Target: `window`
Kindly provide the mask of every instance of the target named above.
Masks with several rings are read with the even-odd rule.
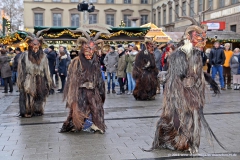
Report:
[[[193,17],[194,17],[194,0],[190,0],[190,16]]]
[[[79,0],[71,0],[71,2],[79,2]]]
[[[106,24],[113,26],[114,26],[114,14],[107,14],[106,17]]]
[[[61,2],[61,0],[51,0],[54,2]]]
[[[97,22],[97,14],[89,14],[89,24],[96,24]]]
[[[53,16],[53,26],[61,26],[62,24],[62,15],[59,13],[54,13]]]
[[[71,14],[71,26],[77,27],[81,26],[79,24],[80,19],[79,21],[79,14]]]
[[[182,16],[186,16],[186,1],[182,3]]]
[[[153,23],[156,24],[156,14],[153,14]]]
[[[175,5],[175,9],[176,15],[175,16],[175,20],[176,20],[180,19],[178,18],[179,12],[179,5],[177,5],[179,4]]]
[[[235,4],[238,3],[238,0],[231,0],[231,4]]]
[[[158,12],[158,27],[162,26],[161,25],[161,12]]]
[[[38,26],[43,26],[43,13],[34,13],[34,20],[35,24],[33,25]]]
[[[89,0],[89,3],[97,3],[97,0]]]
[[[213,8],[213,0],[208,0],[208,6],[211,6],[211,11]]]
[[[141,4],[148,4],[148,0],[141,0]]]
[[[163,24],[166,24],[166,9],[164,9],[163,12]]]
[[[169,23],[172,23],[172,7],[170,7],[169,10]]]
[[[230,30],[234,32],[238,31],[237,30],[237,25],[230,25]]]
[[[124,4],[131,4],[131,0],[124,0]]]
[[[148,15],[141,15],[141,25],[147,24],[148,22]]]
[[[203,11],[203,0],[198,0],[198,12],[199,12]]]
[[[114,2],[114,0],[107,0],[106,3],[113,4]]]
[[[128,17],[132,16],[130,15],[124,15],[124,22],[126,27],[131,27],[131,20],[128,19]]]
[[[225,5],[225,0],[219,0],[219,8],[223,8]]]

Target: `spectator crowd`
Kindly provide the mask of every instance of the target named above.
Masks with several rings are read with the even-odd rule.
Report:
[[[98,50],[99,61],[101,65],[102,77],[105,81],[105,74],[107,78],[107,94],[115,94],[120,95],[124,94],[131,95],[135,87],[136,83],[132,75],[133,68],[137,54],[145,47],[143,46],[139,47],[133,43],[131,43],[126,46],[122,45],[114,46],[106,45],[102,48]],[[204,67],[206,64],[208,74],[210,72],[214,80],[218,73],[221,90],[231,89],[238,90],[240,89],[240,48],[235,48],[232,52],[230,43],[226,43],[221,46],[219,42],[215,42],[212,48],[208,48],[204,51],[201,52]],[[52,45],[44,49],[44,53],[47,55],[50,73],[53,81],[52,89],[50,90],[50,94],[53,94],[56,90],[60,93],[62,93],[67,79],[68,67],[71,62],[71,59],[75,58],[78,54],[77,48],[75,47],[69,52],[66,47],[60,46],[58,50]],[[3,93],[13,92],[13,87],[16,83],[17,77],[18,59],[27,49],[23,51],[18,47],[14,49],[10,47],[6,47],[0,46],[0,70],[1,86],[5,86]],[[174,51],[177,48],[173,42],[169,41],[168,43],[159,45],[155,43],[154,46],[154,54],[156,66],[159,71],[168,71],[168,58]],[[120,90],[116,93],[115,85],[119,85]],[[157,94],[160,94],[160,83],[157,89]]]

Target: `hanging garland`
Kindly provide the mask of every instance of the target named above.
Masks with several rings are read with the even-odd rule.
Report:
[[[124,34],[130,37],[138,37],[145,36],[148,31],[148,30],[141,32],[137,33],[129,32],[122,30],[120,30],[120,31],[109,34],[111,35],[107,35],[101,34],[100,38],[101,37],[102,38],[109,39],[113,37],[119,36],[120,34]],[[81,34],[76,34],[68,30],[65,30],[59,33],[47,34],[47,33],[42,35],[45,37],[52,38],[58,38],[65,34],[67,34],[74,38],[77,38],[81,36]],[[94,36],[97,32],[94,32],[90,34],[90,36]]]
[[[2,44],[7,45],[12,44],[17,41],[22,41],[23,39],[20,35],[19,33],[16,33],[12,35],[6,35],[8,36],[2,37],[0,39],[0,44]]]
[[[211,38],[207,38],[207,41],[212,42],[219,41],[221,43],[228,43],[226,42],[233,43],[240,42],[240,39],[219,39]]]

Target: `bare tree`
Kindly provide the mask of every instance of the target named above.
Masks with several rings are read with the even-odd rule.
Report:
[[[10,19],[12,33],[13,32],[17,30],[19,26],[23,25],[23,13],[24,9],[23,8],[23,4],[22,0],[1,0],[2,6],[1,5],[1,10],[3,10],[6,15],[7,13],[7,15]]]

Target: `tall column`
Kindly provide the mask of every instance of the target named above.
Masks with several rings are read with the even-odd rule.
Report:
[[[219,0],[213,0],[213,5],[212,10],[214,10],[218,8],[218,6]]]
[[[190,0],[186,0],[186,15],[189,16],[190,14],[191,9],[190,8]]]

